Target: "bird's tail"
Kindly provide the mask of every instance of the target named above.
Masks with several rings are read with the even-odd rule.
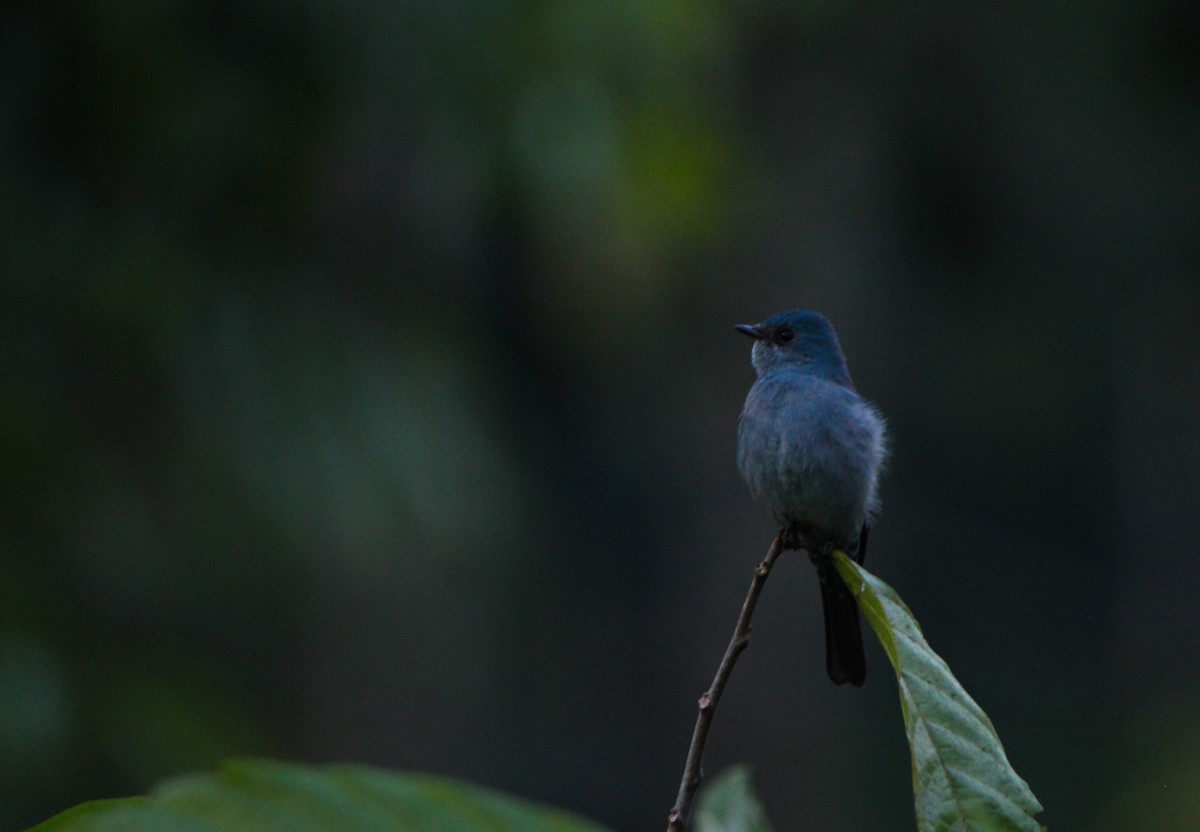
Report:
[[[827,673],[835,685],[851,684],[859,688],[864,684],[866,673],[865,653],[857,602],[837,571],[831,558],[822,556],[815,561],[820,582],[825,629]]]

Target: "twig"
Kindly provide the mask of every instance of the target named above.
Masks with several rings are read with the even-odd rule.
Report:
[[[703,753],[715,709],[738,657],[748,647],[750,632],[750,621],[760,593],[775,561],[785,548],[786,529],[777,535],[763,560],[754,572],[750,588],[744,602],[731,639],[710,687],[699,699],[699,711],[677,799],[669,815],[668,832],[683,832],[687,828],[695,796],[703,777],[702,764]]]

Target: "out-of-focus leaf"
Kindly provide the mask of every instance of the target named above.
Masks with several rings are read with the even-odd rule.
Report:
[[[33,828],[30,832],[165,832],[405,832],[606,832],[601,826],[568,814],[472,785],[424,775],[400,774],[362,766],[342,765],[311,767],[267,761],[254,760],[228,762],[218,773],[183,776],[160,784],[150,796],[92,802],[77,806]]]
[[[916,818],[920,832],[1003,830],[1007,832],[1039,832],[1042,828],[1033,816],[1043,808],[1023,779],[1011,768],[994,727],[985,713],[956,680],[946,663],[929,647],[914,616],[893,589],[840,552],[835,552],[836,565],[888,655],[896,673],[906,731],[912,753]]]
[[[699,801],[695,817],[695,832],[772,832],[765,813],[750,785],[749,771],[744,767],[738,766],[727,770],[704,790]]]

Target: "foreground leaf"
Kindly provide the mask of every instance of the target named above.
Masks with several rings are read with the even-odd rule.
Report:
[[[151,796],[92,802],[75,807],[33,828],[30,832],[237,832],[510,832],[607,832],[602,827],[571,815],[468,784],[430,776],[398,774],[362,766],[342,765],[311,767],[260,760],[245,760],[226,763],[218,773],[183,776],[160,784]]]
[[[750,786],[749,772],[745,767],[739,766],[727,770],[707,787],[701,795],[695,818],[695,832],[772,832],[762,807]]]
[[[920,832],[975,832],[983,830],[1038,832],[1042,828],[1033,816],[1043,809],[1023,779],[1011,767],[991,721],[953,676],[947,665],[928,645],[915,618],[893,589],[838,551],[834,560],[843,578],[856,596],[861,610],[878,637],[896,671],[905,726],[912,754],[917,825]]]

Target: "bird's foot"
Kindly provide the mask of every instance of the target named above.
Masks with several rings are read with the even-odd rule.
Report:
[[[784,551],[795,550],[799,550],[805,548],[803,539],[795,527],[788,527],[780,530],[778,537],[783,547]]]
[[[811,552],[813,547],[807,535],[797,526],[794,525],[780,530],[779,537],[785,550],[790,550],[797,551],[802,550]]]
[[[836,547],[833,543],[827,542],[819,545],[806,547],[811,561],[815,565],[825,562],[829,562],[832,558],[833,553]]]

